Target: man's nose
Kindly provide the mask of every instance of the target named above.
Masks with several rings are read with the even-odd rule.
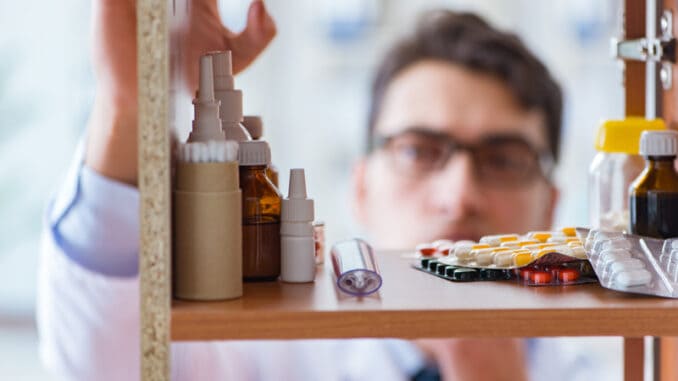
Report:
[[[459,218],[473,212],[482,207],[482,194],[483,188],[479,186],[472,157],[467,152],[459,152],[454,154],[440,170],[434,174],[434,178],[432,178],[433,194],[431,199],[434,204],[434,208],[441,213],[447,215],[451,218]]]

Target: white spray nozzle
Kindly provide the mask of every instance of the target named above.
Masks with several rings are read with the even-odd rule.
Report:
[[[200,57],[199,79],[199,83],[198,100],[201,102],[213,102],[214,100],[213,68],[213,61],[211,56],[206,55]]]
[[[232,57],[230,51],[224,51],[222,52],[214,52],[210,53],[213,60],[214,74],[214,88],[220,90],[234,90],[234,81],[232,69]]]
[[[211,140],[224,141],[226,136],[222,130],[221,121],[219,117],[219,110],[220,104],[215,98],[213,83],[213,64],[211,55],[200,56],[199,75],[199,87],[196,97],[193,101],[194,109],[194,114],[193,127],[187,142],[206,142]]]
[[[290,169],[289,190],[288,199],[306,199],[307,197],[305,178],[305,174],[304,169],[297,168],[297,169]]]
[[[214,95],[216,99],[220,101],[220,116],[225,137],[230,140],[243,141],[247,141],[252,139],[250,135],[241,123],[243,119],[242,102],[242,92],[234,88],[234,79],[232,67],[231,51],[219,51],[207,53],[213,58],[213,79]]]

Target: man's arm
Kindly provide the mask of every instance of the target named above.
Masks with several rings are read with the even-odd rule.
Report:
[[[93,59],[97,88],[97,93],[89,122],[85,164],[99,173],[111,179],[133,185],[137,184],[137,93],[136,4],[135,0],[98,0],[93,3]],[[253,0],[248,12],[246,28],[240,33],[234,33],[223,26],[219,16],[216,0],[193,0],[191,4],[189,22],[185,31],[184,60],[183,67],[189,90],[195,88],[198,72],[197,67],[199,56],[209,51],[232,50],[234,72],[243,71],[263,50],[276,34],[275,25],[261,0]]]

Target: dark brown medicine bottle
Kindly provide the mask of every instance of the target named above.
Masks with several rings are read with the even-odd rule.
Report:
[[[282,196],[267,176],[265,171],[270,163],[270,149],[266,141],[246,141],[239,144],[240,184],[242,192],[242,220],[243,277],[245,281],[258,281],[275,280],[279,277],[281,269],[280,229]]]
[[[629,190],[630,198],[630,231],[634,234],[658,238],[669,238],[678,237],[678,175],[674,167],[674,162],[678,153],[678,132],[672,131],[646,131],[641,135],[640,148],[640,154],[646,158],[646,165],[644,169],[631,185]]]

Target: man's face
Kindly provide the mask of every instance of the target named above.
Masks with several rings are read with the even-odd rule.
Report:
[[[523,109],[504,84],[491,76],[472,72],[459,66],[439,61],[422,61],[407,68],[397,75],[387,88],[375,126],[375,136],[385,138],[385,143],[357,165],[354,172],[354,194],[356,213],[360,222],[366,227],[374,245],[380,248],[410,248],[419,243],[445,238],[455,240],[466,239],[477,240],[484,235],[547,229],[550,225],[557,196],[556,189],[543,177],[537,156],[549,151],[542,113]],[[448,141],[464,147],[475,147],[470,150],[454,149]]]

